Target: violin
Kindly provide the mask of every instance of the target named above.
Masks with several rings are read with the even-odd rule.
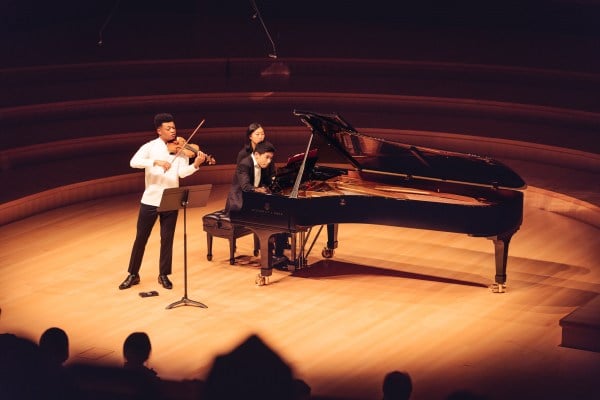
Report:
[[[185,139],[181,137],[177,137],[168,143],[167,141],[167,146],[170,154],[182,154],[189,158],[193,158],[197,156],[200,151],[200,147],[196,144],[188,143],[187,144]],[[213,165],[217,163],[213,156],[205,154],[206,158],[205,164]]]

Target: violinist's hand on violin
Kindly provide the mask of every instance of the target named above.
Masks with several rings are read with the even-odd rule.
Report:
[[[171,165],[169,162],[160,160],[155,160],[154,163],[155,166],[159,166],[163,168],[165,172],[169,170],[171,166]]]
[[[207,159],[207,155],[204,153],[200,151],[199,150],[194,161],[194,164],[195,168],[199,168],[200,166],[200,165],[204,164]]]

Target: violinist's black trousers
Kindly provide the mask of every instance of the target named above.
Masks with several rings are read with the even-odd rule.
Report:
[[[178,212],[177,210],[162,212],[158,212],[157,207],[141,203],[137,223],[137,231],[131,254],[128,270],[130,274],[138,274],[140,269],[145,249],[147,242],[157,218],[160,218],[160,229],[161,243],[160,248],[159,271],[159,275],[169,275],[172,271],[172,262],[173,244]]]

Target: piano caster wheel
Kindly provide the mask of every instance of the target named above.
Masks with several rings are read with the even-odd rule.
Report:
[[[253,254],[256,258],[259,254],[259,250],[254,250]]]
[[[212,255],[207,255],[207,259],[208,261],[212,261]]]
[[[334,250],[326,247],[322,250],[322,257],[327,258],[332,258],[333,254],[334,254]]]
[[[263,276],[260,274],[258,274],[255,280],[255,284],[258,286],[263,286],[268,284],[268,277],[264,276]]]
[[[505,293],[506,291],[506,284],[504,283],[500,284],[496,282],[489,287],[491,288],[493,293]]]

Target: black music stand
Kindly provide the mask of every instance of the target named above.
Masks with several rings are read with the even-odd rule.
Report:
[[[158,208],[158,212],[176,210],[183,207],[184,215],[184,295],[181,300],[175,302],[167,306],[166,309],[170,309],[182,305],[188,305],[197,306],[203,308],[207,308],[206,304],[192,300],[187,297],[187,242],[186,211],[188,207],[201,207],[206,206],[212,185],[210,184],[186,187],[170,188],[163,191],[161,202]]]

